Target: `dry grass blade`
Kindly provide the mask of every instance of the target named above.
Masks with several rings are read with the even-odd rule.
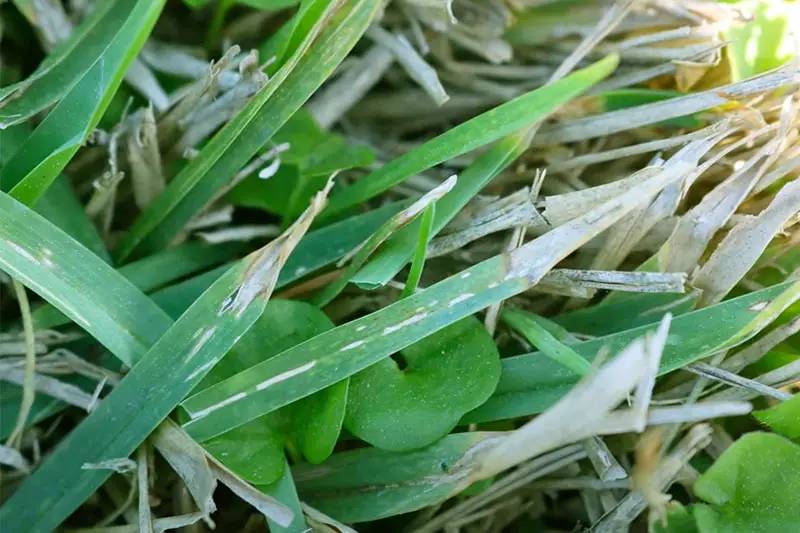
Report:
[[[739,282],[755,263],[777,233],[800,212],[800,180],[794,180],[783,187],[766,209],[757,216],[737,226],[729,232],[709,259],[692,279],[693,285],[704,291],[700,300],[701,305],[708,305],[718,302]]]

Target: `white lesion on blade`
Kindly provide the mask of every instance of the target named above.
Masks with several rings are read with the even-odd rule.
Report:
[[[39,264],[39,260],[37,259],[30,253],[25,249],[17,244],[9,240],[4,240],[5,244],[14,250],[18,254],[28,260],[35,263]]]
[[[366,340],[359,340],[354,342],[353,342],[341,348],[339,351],[342,352],[348,351],[356,348],[366,343]]]
[[[356,330],[358,332],[362,331],[367,328],[367,325],[361,325],[357,327]]]
[[[198,340],[194,345],[184,360],[184,363],[187,363],[193,359],[210,339],[211,339],[216,331],[216,326],[209,329],[202,333]]]
[[[301,366],[278,375],[268,379],[260,383],[256,386],[256,391],[261,391],[271,386],[286,380],[303,373],[309,370],[315,366],[318,361],[314,360]]]
[[[384,328],[382,335],[387,335],[395,332],[403,328],[421,321],[425,319],[428,315],[428,313],[419,313],[395,325]]]
[[[55,267],[55,263],[52,260],[53,252],[49,248],[43,247],[40,252],[42,257],[41,262],[44,266],[51,269]]]
[[[448,302],[448,307],[452,307],[460,303],[470,299],[476,295],[473,293],[464,293],[454,298]]]
[[[279,271],[283,266],[291,253],[310,226],[316,216],[327,205],[327,195],[333,185],[332,178],[321,191],[316,194],[309,207],[286,232],[246,259],[250,263],[243,273],[241,282],[228,305],[223,305],[220,314],[230,311],[235,313],[237,319],[241,317],[244,312],[257,297],[261,295],[270,296],[277,281]]]
[[[202,418],[219,409],[243,399],[248,395],[244,392],[240,392],[229,397],[216,404],[212,405],[207,408],[201,410],[194,413],[190,413],[190,418],[194,420]]]
[[[197,376],[213,367],[217,360],[211,360],[204,364],[199,367],[188,376],[183,382],[189,382],[196,378]]]

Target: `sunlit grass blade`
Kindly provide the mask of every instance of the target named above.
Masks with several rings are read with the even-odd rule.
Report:
[[[373,197],[414,175],[454,157],[498,140],[546,117],[560,106],[580,94],[614,70],[619,62],[617,56],[610,56],[590,66],[574,73],[560,81],[533,91],[501,105],[468,121],[425,143],[420,147],[397,158],[333,196],[326,214],[330,216]]]
[[[354,45],[374,16],[380,4],[375,0],[338,0],[329,4],[291,56],[267,84],[230,123],[222,129],[150,205],[139,217],[115,251],[116,260],[123,261],[135,253],[151,253],[167,246],[172,239],[195,214],[240,170],[326,79]]]
[[[767,326],[785,308],[800,297],[800,282],[785,282],[778,285],[742,296],[701,310],[688,313],[674,319],[661,362],[659,374],[668,373],[694,361],[745,342]],[[472,423],[524,416],[540,413],[555,403],[577,383],[578,377],[570,370],[539,354],[529,354],[504,359],[501,380],[493,396],[482,406],[465,416],[462,422]],[[570,347],[589,362],[603,349],[614,353],[633,339],[653,328],[646,325],[640,327],[574,345]]]
[[[97,56],[95,61],[78,82],[47,116],[3,168],[1,174],[5,189],[11,187],[10,195],[27,205],[33,205],[44,192],[81,146],[99,121],[121,83],[125,73],[154,26],[166,0],[139,0],[110,42]],[[125,5],[131,2],[118,2]]]
[[[105,470],[84,470],[82,465],[106,459],[128,457],[251,326],[258,319],[271,295],[279,272],[289,255],[324,204],[330,185],[317,195],[306,213],[283,235],[230,269],[154,344],[118,385],[87,418],[82,421],[0,510],[0,521],[13,531],[43,533],[51,531],[100,486],[111,473]],[[272,518],[283,525],[287,522],[285,514],[276,513]]]

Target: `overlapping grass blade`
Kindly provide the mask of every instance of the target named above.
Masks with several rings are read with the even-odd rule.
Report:
[[[293,468],[292,472],[303,499],[324,512],[347,522],[360,522],[412,511],[441,501],[451,495],[473,467],[471,459],[479,452],[489,448],[504,438],[502,434],[472,432],[449,435],[429,447],[409,452],[393,452],[372,448],[359,449],[335,454],[323,465],[300,464]]]
[[[0,521],[15,532],[50,532],[100,486],[111,473],[104,470],[83,470],[82,465],[103,459],[129,456],[183,398],[228,351],[261,315],[274,287],[279,272],[289,255],[324,204],[330,185],[317,195],[310,208],[285,234],[230,269],[152,346],[115,389],[61,444],[0,510]],[[275,503],[273,519],[284,526],[292,520],[283,506]],[[17,244],[3,240],[4,247],[13,247]],[[160,324],[170,325],[168,318]]]
[[[0,89],[0,125],[4,128],[24,121],[61,99],[80,79],[91,67],[106,48],[112,41],[131,13],[134,3],[126,0],[113,0],[101,4],[75,29],[67,40],[62,42],[39,66],[29,77],[24,80]],[[32,9],[23,9],[23,13],[33,18],[34,14]]]
[[[226,243],[218,245],[208,245],[198,242],[191,242],[120,267],[117,272],[139,290],[146,293],[189,275],[196,273],[234,258],[244,247],[237,243]],[[43,305],[31,313],[36,329],[45,329],[58,327],[69,322],[69,318],[52,305]]]
[[[133,366],[170,326],[169,317],[111,267],[40,216],[6,194],[0,194],[0,264],[5,271],[43,297],[96,338],[126,365]]]
[[[330,205],[326,213],[330,216],[378,195],[408,178],[438,164],[507,136],[547,116],[559,107],[584,91],[613,71],[618,63],[618,58],[612,55],[584,69],[577,71],[563,80],[533,91],[503,104],[472,119],[423,144],[418,148],[393,160],[374,172],[338,193],[332,196]],[[471,183],[468,190],[477,184]]]
[[[800,282],[789,281],[697,311],[685,314],[673,320],[661,363],[659,374],[670,372],[699,359],[740,344],[751,338],[775,319],[783,310],[800,297]],[[547,358],[535,353],[504,359],[501,380],[493,396],[482,406],[464,417],[463,423],[474,423],[530,415],[542,412],[561,398],[577,383],[578,377],[570,370]],[[590,362],[601,350],[617,351],[633,339],[645,333],[652,327],[647,325],[570,346],[575,351]]]
[[[182,404],[192,419],[183,426],[197,440],[204,441],[343,379],[438,330],[495,302],[506,299],[534,285],[555,265],[575,249],[620,219],[642,202],[695,169],[700,157],[719,141],[719,135],[693,143],[677,154],[653,177],[621,195],[512,252],[494,257],[379,311],[322,334],[186,399]]]
[[[500,140],[459,175],[458,181],[452,191],[438,202],[431,233],[431,237],[435,236],[470,200],[498,174],[526,150],[529,143],[529,137],[524,131]],[[353,282],[364,288],[373,288],[384,285],[394,277],[412,257],[419,236],[419,224],[415,223],[393,235],[380,250],[353,278]]]
[[[66,178],[58,176],[37,203],[34,209],[40,214],[95,253],[105,261],[110,263],[110,257],[100,236],[92,222],[84,211]],[[18,149],[24,144],[30,133],[25,125],[17,125],[0,130],[0,168],[4,167]],[[11,185],[0,179],[0,190],[8,192]]]
[[[96,57],[92,65],[10,159],[2,170],[1,178],[5,189],[11,187],[10,195],[27,205],[33,205],[40,197],[81,146],[99,121],[120,84],[129,66],[144,43],[160,14],[166,0],[138,0],[128,16],[120,25],[112,40]],[[118,2],[126,6],[132,2]]]
[[[121,262],[136,253],[153,252],[165,247],[193,216],[246,164],[327,78],[355,44],[373,18],[380,4],[377,0],[337,0],[327,6],[290,57],[267,84],[229,124],[222,129],[150,205],[139,217],[114,253]]]

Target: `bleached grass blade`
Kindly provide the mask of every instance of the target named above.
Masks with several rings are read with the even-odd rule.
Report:
[[[436,70],[427,63],[416,51],[408,40],[403,35],[394,35],[385,30],[378,25],[372,25],[365,34],[374,41],[392,52],[397,60],[403,67],[411,78],[424,89],[437,105],[442,105],[450,99],[438,78]]]
[[[167,419],[159,425],[150,438],[160,453],[173,469],[181,478],[186,483],[186,487],[200,512],[207,517],[217,509],[213,499],[213,494],[217,486],[217,481],[208,463],[204,449],[189,437],[170,419]]]
[[[709,259],[692,280],[693,285],[703,291],[698,304],[704,306],[719,302],[745,275],[755,263],[774,237],[788,222],[800,212],[800,180],[794,180],[783,187],[768,206],[756,217],[736,226],[729,232]]]
[[[585,381],[579,384],[555,406],[513,433],[481,458],[481,465],[470,477],[472,481],[490,477],[535,456],[581,439],[602,433],[603,419],[613,409],[636,387],[636,396],[646,396],[642,391],[646,389],[648,394],[652,387],[663,347],[666,340],[670,319],[667,314],[657,333],[651,338],[639,339],[633,342],[622,352]],[[637,420],[627,431],[643,427],[644,420]],[[644,414],[635,405],[636,414]]]
[[[331,127],[377,83],[388,70],[394,60],[394,56],[392,52],[380,45],[376,45],[364,54],[360,59],[358,64],[354,66],[344,74],[314,96],[306,108],[324,130]]]
[[[705,424],[701,424],[692,428],[673,450],[658,466],[647,481],[647,488],[658,495],[669,487],[682,468],[687,464],[691,458],[708,445],[711,439],[711,427]],[[631,492],[609,513],[604,516],[599,522],[592,527],[592,533],[613,533],[627,527],[647,507],[647,500],[638,492]]]
[[[788,65],[746,80],[711,90],[618,111],[614,111],[591,117],[577,119],[541,129],[543,134],[532,141],[535,147],[557,143],[567,143],[605,136],[669,119],[707,110],[724,104],[731,100],[767,92],[782,87],[800,82],[800,70]]]

